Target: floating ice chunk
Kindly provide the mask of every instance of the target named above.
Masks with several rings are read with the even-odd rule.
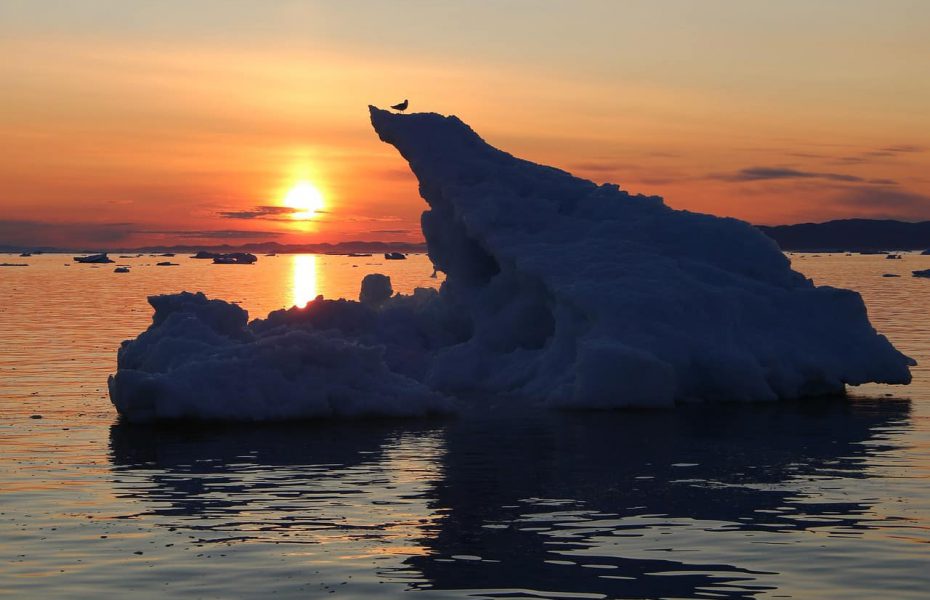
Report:
[[[108,257],[107,253],[101,253],[97,254],[93,254],[85,256],[79,256],[73,257],[74,262],[95,264],[104,263],[113,263],[114,261]]]
[[[926,269],[924,270],[916,270],[912,271],[912,275],[915,277],[930,278],[930,269]]]
[[[259,259],[254,254],[242,252],[232,252],[234,253],[223,254],[213,257],[213,264],[254,264]]]
[[[368,274],[362,279],[359,301],[364,304],[374,305],[376,306],[381,304],[393,295],[393,289],[391,283],[390,277],[380,274]]]

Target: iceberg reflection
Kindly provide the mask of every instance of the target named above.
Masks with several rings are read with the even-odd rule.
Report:
[[[797,575],[813,564],[822,564],[820,580],[858,577],[831,563],[830,547],[848,549],[851,537],[874,557],[882,557],[883,528],[892,526],[894,500],[881,494],[883,460],[897,450],[897,434],[910,427],[910,401],[886,399],[684,408],[673,412],[507,415],[474,411],[452,421],[331,423],[179,430],[118,424],[111,429],[111,458],[117,494],[145,505],[144,516],[163,526],[228,544],[246,540],[309,545],[299,556],[321,569],[338,556],[340,568],[396,587],[379,588],[383,593],[433,589],[470,597],[562,594],[644,598],[709,596],[745,599],[774,590],[798,593]]]

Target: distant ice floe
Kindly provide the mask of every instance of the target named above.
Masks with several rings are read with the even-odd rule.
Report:
[[[794,270],[774,242],[744,221],[669,209],[658,196],[633,195],[611,184],[597,185],[557,169],[518,159],[489,145],[459,119],[435,114],[398,115],[370,107],[372,124],[382,140],[396,147],[419,179],[420,191],[430,208],[421,217],[430,259],[447,276],[439,291],[418,289],[411,295],[394,295],[388,277],[367,276],[358,301],[317,299],[306,307],[279,311],[247,324],[245,312],[231,304],[191,294],[149,298],[156,312],[151,328],[120,348],[117,373],[110,379],[110,396],[120,413],[131,421],[171,418],[263,420],[321,416],[420,415],[451,410],[454,396],[476,393],[578,408],[667,407],[676,403],[724,400],[765,401],[844,392],[845,385],[869,382],[909,383],[911,361],[872,328],[859,293],[817,286]]]
[[[259,259],[254,254],[241,252],[233,252],[235,253],[223,254],[213,257],[213,264],[254,264]]]
[[[80,263],[100,264],[107,263],[113,263],[114,261],[108,257],[107,253],[100,253],[98,254],[93,254],[85,256],[79,256],[73,257],[73,261]]]

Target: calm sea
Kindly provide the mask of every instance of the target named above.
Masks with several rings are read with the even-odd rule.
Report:
[[[863,293],[874,325],[919,362],[911,387],[869,386],[853,390],[851,399],[756,406],[723,405],[650,412],[514,414],[502,403],[445,420],[174,428],[134,427],[119,423],[106,395],[106,376],[115,369],[115,349],[150,323],[149,294],[197,290],[241,304],[255,317],[317,296],[355,298],[364,273],[384,272],[401,292],[438,283],[423,255],[397,262],[361,257],[290,255],[263,257],[254,266],[218,266],[182,257],[116,259],[131,266],[130,274],[114,274],[112,265],[74,265],[68,255],[2,256],[0,262],[28,262],[28,267],[0,267],[0,596],[33,598],[176,597],[229,598],[284,597],[386,597],[412,593],[420,597],[525,598],[926,598],[930,589],[930,371],[930,280],[909,277],[911,269],[930,268],[930,255],[886,261],[883,256],[793,255],[794,267],[820,283],[852,288]],[[180,265],[157,267],[165,259]]]

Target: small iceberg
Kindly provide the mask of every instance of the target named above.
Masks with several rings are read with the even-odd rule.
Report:
[[[388,252],[384,254],[384,258],[388,260],[404,260],[408,257],[404,253],[398,252]]]
[[[156,263],[156,266],[179,266],[179,264],[168,261],[164,261]]]
[[[259,259],[254,254],[241,252],[233,252],[235,253],[224,254],[217,256],[212,260],[214,264],[254,264]]]
[[[888,254],[886,257],[886,259],[902,259],[902,255],[898,254]]]
[[[129,267],[125,266],[117,266],[114,270],[115,273],[129,273],[130,271]]]
[[[883,274],[882,277],[889,278],[896,278],[901,276],[897,274],[887,273],[885,274]]]
[[[108,257],[107,253],[100,253],[84,256],[73,257],[73,261],[80,263],[94,264],[109,263],[113,263],[114,261]]]
[[[923,270],[918,270],[912,271],[912,275],[915,277],[928,278],[930,278],[930,269],[927,269]]]
[[[212,260],[222,256],[224,254],[213,252],[200,250],[189,258],[196,259],[205,259]]]

